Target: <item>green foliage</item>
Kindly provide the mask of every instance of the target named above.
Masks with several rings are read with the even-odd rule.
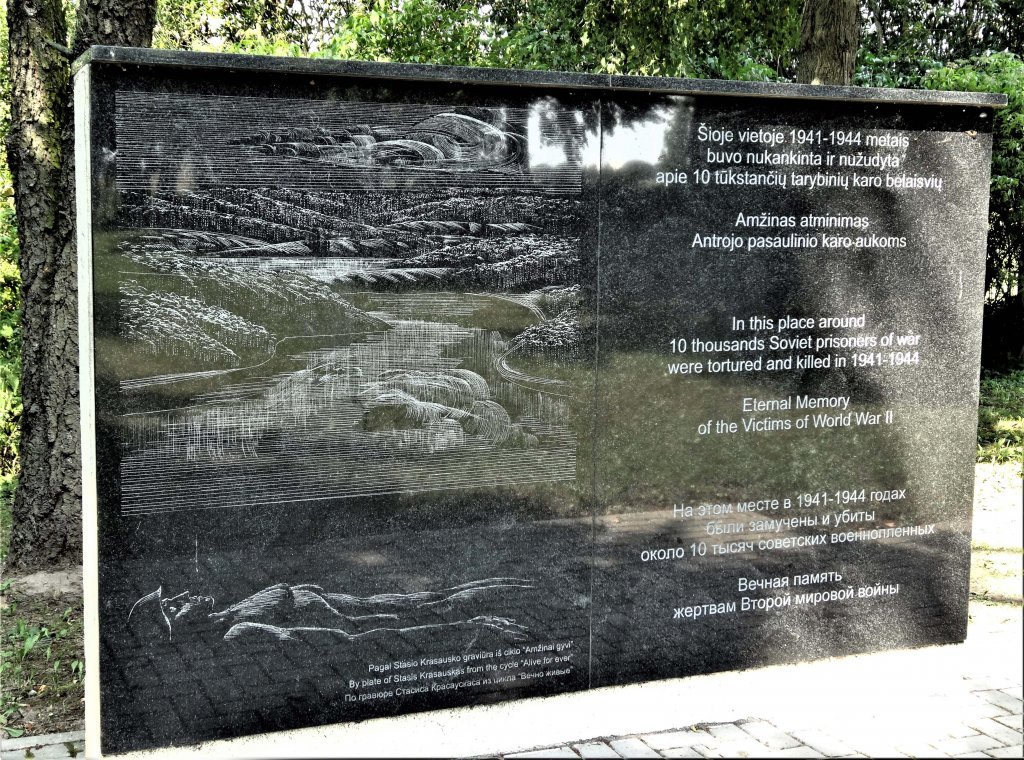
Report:
[[[936,2],[929,0],[890,0],[884,3],[874,1],[861,4],[864,23],[859,53],[856,83],[862,86],[920,88],[926,86],[923,81],[930,71],[942,67],[944,62],[981,56],[999,51],[1020,51],[1024,46],[1024,29],[1018,20],[1019,10],[1013,7],[1015,0],[960,0],[956,3]]]
[[[193,49],[201,47],[215,34],[215,29],[222,23],[218,18],[220,0],[161,0],[157,4],[157,23],[153,39],[153,47],[168,49]]]
[[[13,210],[11,180],[4,153],[0,150],[0,563],[4,559],[11,527],[11,505],[16,482],[18,444],[20,433],[18,424],[21,412],[20,384],[21,362],[21,331],[20,327],[21,297],[18,242]],[[0,144],[5,144],[10,122],[10,83],[8,65],[8,36],[5,5],[0,5]]]
[[[992,52],[1021,50],[1023,42],[1017,0],[959,0],[955,3],[927,0],[870,0],[861,4],[864,24],[859,55],[860,73],[858,84],[873,86],[902,86],[921,87],[920,78],[928,70],[948,61],[973,57]],[[875,83],[871,78],[877,78],[888,84]]]
[[[9,44],[8,29],[6,21],[6,2],[0,5],[0,143],[5,145],[10,122],[10,74],[8,64],[8,57]],[[0,157],[0,163],[2,174],[7,175],[6,156],[5,154]]]
[[[370,3],[357,0],[318,0],[314,2],[283,2],[279,0],[222,0],[217,2],[206,1],[219,10],[217,35],[229,45],[234,45],[254,36],[259,39],[284,41],[294,46],[303,53],[315,51],[331,38],[335,28],[347,17],[362,12]]]
[[[493,65],[488,55],[488,42],[496,31],[493,21],[471,4],[452,5],[430,0],[410,0],[400,3],[389,0],[377,0],[367,6],[367,12],[351,14],[344,18],[332,37],[319,54],[325,57],[353,58],[383,61],[393,60],[402,62],[474,65]]]
[[[857,86],[914,89],[922,89],[922,78],[931,70],[942,66],[942,62],[934,58],[920,55],[910,55],[898,53],[875,54],[865,47],[860,50],[858,56],[858,66],[855,72],[854,82]]]
[[[19,249],[12,198],[11,178],[4,157],[0,157],[0,559],[4,556],[5,538],[8,534],[9,508],[15,482],[18,461],[19,423],[22,406],[20,394],[21,359],[21,282],[19,264]],[[9,83],[6,64],[6,26],[0,12],[0,31],[2,38],[3,72],[0,76],[0,90],[3,96],[0,108],[0,140],[5,139],[9,123]]]
[[[978,444],[978,461],[1003,462],[1024,462],[1024,369],[1001,376],[989,376],[981,380],[979,413]]]
[[[629,74],[774,80],[792,69],[792,53],[799,31],[800,3],[796,0],[710,0],[704,3],[656,0],[494,0],[490,2],[460,2],[456,0],[329,0],[308,8],[298,4],[247,2],[243,0],[164,0],[160,6],[157,46],[282,55],[310,55],[333,58]]]
[[[20,383],[21,365],[21,297],[17,233],[14,221],[14,213],[7,198],[0,207],[0,488],[9,483],[17,470],[19,430],[18,425],[21,412]]]

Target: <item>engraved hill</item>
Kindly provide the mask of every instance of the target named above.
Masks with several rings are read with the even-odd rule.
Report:
[[[281,338],[319,334],[325,324],[340,332],[388,330],[387,324],[359,310],[324,283],[296,270],[271,271],[257,267],[235,267],[209,254],[223,251],[260,250],[260,241],[233,236],[182,230],[148,230],[121,240],[118,253],[125,260],[121,270],[131,274],[120,286],[123,315],[121,332],[130,343],[132,355],[147,355],[145,375],[180,370],[185,363],[192,368],[235,368],[264,361],[273,354]]]
[[[391,291],[398,287],[452,287],[462,289],[523,290],[576,280],[579,263],[578,232],[570,222],[579,210],[579,200],[542,195],[489,191],[468,199],[451,190],[449,197],[438,199],[438,194],[366,192],[362,193],[333,193],[274,189],[221,188],[187,193],[162,192],[151,196],[127,191],[119,222],[125,227],[164,233],[172,229],[182,239],[189,231],[202,245],[187,241],[175,250],[231,260],[309,257],[336,259],[345,264],[335,268],[330,280]]]

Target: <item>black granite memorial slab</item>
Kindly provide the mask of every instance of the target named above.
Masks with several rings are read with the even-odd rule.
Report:
[[[961,641],[965,634],[982,275],[994,96],[704,82],[238,57],[95,47],[77,66],[85,500],[97,585],[91,587],[102,752],[110,753],[861,651]]]

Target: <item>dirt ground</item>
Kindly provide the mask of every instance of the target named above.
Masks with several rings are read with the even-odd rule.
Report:
[[[971,594],[973,598],[999,604],[1022,605],[1024,590],[1022,539],[1024,535],[1024,486],[1022,480],[1020,463],[1003,464],[977,464],[976,469],[975,495],[972,546]]]
[[[82,578],[81,569],[9,578],[0,583],[0,647],[6,662],[0,665],[3,684],[0,693],[0,735],[35,735],[81,729],[84,716],[82,681]],[[1024,606],[1024,490],[1020,463],[1004,464],[978,464],[976,470],[974,526],[971,580],[971,624],[990,625],[1019,624]],[[40,633],[29,652],[22,651],[36,632]]]
[[[68,731],[81,728],[84,714],[84,672],[82,602],[81,592],[67,592],[62,589],[76,587],[76,580],[59,576],[55,579],[36,579],[27,592],[17,583],[0,594],[0,705],[0,736],[7,735],[11,737]]]

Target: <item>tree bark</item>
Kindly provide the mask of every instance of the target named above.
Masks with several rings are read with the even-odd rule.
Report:
[[[76,57],[93,45],[116,45],[138,47],[150,47],[156,22],[157,4],[155,0],[81,0],[78,11],[73,49]]]
[[[60,2],[49,0],[10,0],[8,7],[9,51],[11,90],[11,121],[7,149],[15,196],[23,296],[21,475],[13,506],[13,519],[8,565],[16,570],[69,563],[81,550],[77,362],[77,338],[75,334],[73,261],[69,260],[68,198],[63,195],[63,139],[71,118],[69,95],[69,62],[54,46],[67,42],[66,24]]]
[[[859,3],[855,0],[805,0],[802,16],[801,36],[798,57],[797,80],[803,83],[833,85],[852,85],[861,23]]]
[[[19,572],[81,563],[81,483],[78,372],[77,284],[72,96],[66,23],[61,0],[9,0],[8,11],[11,118],[7,152],[13,182],[21,255],[20,264],[23,292],[23,347],[20,476],[13,507],[8,567]],[[82,0],[72,50],[79,53],[92,44],[149,45],[155,20],[155,0]]]

